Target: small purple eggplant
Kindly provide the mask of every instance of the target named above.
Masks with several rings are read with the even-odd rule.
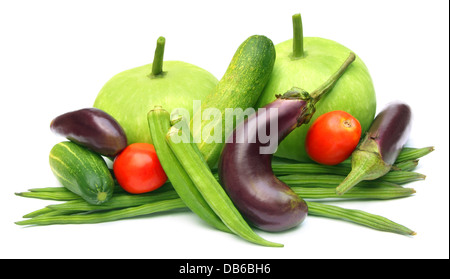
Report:
[[[409,106],[403,103],[392,103],[382,110],[376,117],[364,138],[352,154],[351,162],[352,164],[352,170],[344,180],[336,189],[337,195],[342,195],[362,180],[372,180],[381,177],[390,171],[404,145],[408,139],[410,131],[412,114]]]
[[[235,205],[246,219],[255,226],[265,231],[283,231],[294,227],[301,223],[307,215],[308,209],[306,202],[284,183],[274,175],[271,165],[272,157],[279,143],[291,132],[297,127],[309,121],[315,111],[315,105],[322,96],[331,90],[340,77],[354,60],[355,56],[352,52],[339,70],[325,83],[319,88],[310,94],[298,88],[294,88],[279,97],[274,101],[247,118],[244,122],[238,125],[226,142],[219,161],[219,180]]]
[[[125,132],[116,120],[111,116],[102,110],[95,108],[85,108],[60,115],[53,120],[50,125],[50,129],[57,134],[65,137],[73,142],[86,147],[102,155],[109,157],[114,157],[127,146],[127,140]]]

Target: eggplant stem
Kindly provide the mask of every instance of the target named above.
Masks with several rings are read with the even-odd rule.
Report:
[[[337,71],[324,83],[310,94],[314,101],[314,104],[318,102],[323,95],[324,95],[332,89],[339,79],[344,73],[351,63],[356,59],[356,55],[352,52],[350,52],[349,56]]]
[[[336,189],[336,194],[338,195],[342,195],[348,191],[360,182],[363,181],[366,175],[367,167],[366,165],[362,165],[356,169],[352,169],[348,176],[342,181]]]
[[[389,172],[392,166],[385,164],[381,157],[380,157],[379,153],[362,150],[355,150],[352,155],[352,168],[350,172],[342,182],[338,186],[336,189],[336,195],[342,195],[352,188],[356,185],[363,180],[372,180],[380,177]]]
[[[157,45],[155,50],[154,59],[152,65],[152,71],[151,76],[155,77],[156,76],[160,75],[163,71],[162,72],[163,66],[163,60],[165,44],[165,38],[161,36],[157,40]]]

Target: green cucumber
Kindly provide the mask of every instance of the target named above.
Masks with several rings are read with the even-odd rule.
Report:
[[[276,55],[273,43],[269,38],[261,35],[255,35],[246,39],[239,47],[235,53],[224,75],[212,92],[205,97],[201,102],[201,110],[194,111],[194,115],[190,124],[193,137],[205,159],[210,167],[214,167],[217,163],[226,138],[233,130],[236,124],[236,119],[225,124],[226,120],[225,110],[239,108],[244,111],[248,108],[254,108],[258,99],[271,75]],[[202,113],[209,108],[217,109],[221,112],[221,117],[215,117],[211,120]],[[216,134],[218,131],[214,127],[219,127],[222,123],[220,140]],[[201,121],[201,126],[195,125]]]
[[[98,154],[70,141],[64,141],[55,145],[50,152],[49,159],[50,166],[53,173],[61,184],[70,191],[78,195],[90,204],[101,204],[107,201],[112,197],[115,183],[104,159]]]

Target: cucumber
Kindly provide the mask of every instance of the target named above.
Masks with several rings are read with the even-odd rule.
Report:
[[[194,111],[194,115],[191,121],[190,126],[193,137],[209,166],[213,167],[217,164],[220,154],[225,143],[225,139],[233,130],[236,125],[236,119],[227,122],[227,126],[225,126],[226,119],[225,114],[226,109],[234,109],[239,108],[244,111],[248,108],[254,108],[258,99],[270,77],[276,57],[275,48],[272,41],[267,37],[260,35],[253,35],[246,39],[239,47],[235,53],[225,73],[212,92],[205,97],[201,102],[201,110]],[[214,117],[213,121],[208,116],[205,120],[204,110],[209,108],[216,109],[221,112],[221,117]],[[212,127],[219,127],[222,124],[220,131]],[[196,125],[199,119],[201,120],[201,125]],[[221,132],[220,138],[216,135]]]
[[[115,183],[104,159],[98,154],[70,141],[65,141],[57,144],[50,150],[49,161],[52,172],[63,186],[72,192],[78,195],[90,204],[101,204],[107,201],[112,197]]]

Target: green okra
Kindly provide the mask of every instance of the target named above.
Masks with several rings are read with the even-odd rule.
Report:
[[[264,239],[253,231],[236,208],[222,187],[212,173],[210,169],[199,155],[198,151],[195,150],[196,146],[188,142],[179,141],[175,142],[172,138],[180,134],[180,130],[173,126],[169,130],[166,139],[168,144],[188,175],[192,180],[199,191],[203,196],[210,206],[221,219],[226,226],[237,235],[253,243],[266,246],[277,247],[282,247],[282,244],[272,242]]]
[[[174,188],[180,197],[190,209],[202,219],[214,227],[222,231],[231,232],[228,227],[224,225],[222,221],[210,207],[196,187],[193,182],[180,163],[177,158],[173,153],[166,141],[166,135],[170,127],[170,115],[167,111],[160,107],[156,107],[148,112],[147,118],[151,139],[155,147],[156,152],[162,166]]]

